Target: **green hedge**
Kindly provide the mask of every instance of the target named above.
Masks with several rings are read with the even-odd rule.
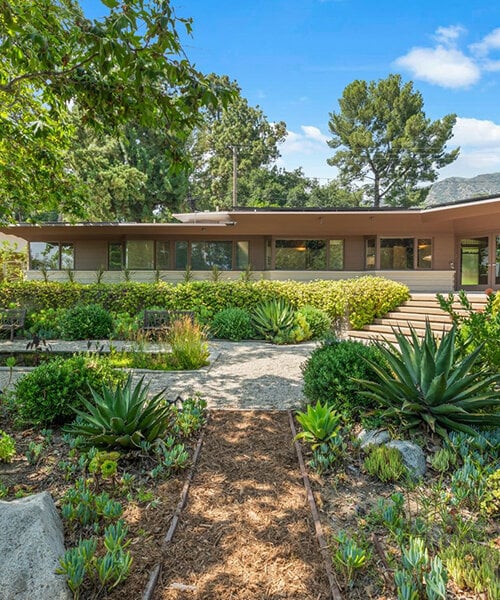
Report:
[[[99,304],[113,312],[127,312],[132,315],[150,306],[181,310],[194,310],[202,323],[209,323],[217,312],[228,307],[252,308],[257,303],[280,297],[287,299],[295,308],[311,305],[324,310],[333,320],[348,314],[352,328],[360,328],[401,303],[409,297],[409,289],[404,285],[380,277],[365,276],[354,279],[335,281],[320,280],[308,282],[260,280],[255,282],[232,281],[201,281],[177,284],[164,283],[139,283],[127,282],[115,284],[95,284],[85,285],[69,282],[64,283],[35,281],[4,283],[0,285],[0,306],[16,305],[25,308],[31,313],[50,308],[68,308],[77,304]]]

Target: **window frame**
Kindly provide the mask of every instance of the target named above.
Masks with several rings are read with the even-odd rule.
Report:
[[[317,271],[328,272],[326,271],[340,272],[345,271],[345,237],[334,237],[308,238],[308,239],[293,237],[274,237],[271,239],[266,240],[266,264],[269,270],[282,271]],[[276,243],[280,241],[290,241],[306,243],[313,241],[325,242],[325,267],[320,269],[295,269],[291,268],[277,269],[276,264],[276,258],[277,248]],[[338,241],[342,242],[342,268],[333,268],[331,265],[331,241]],[[268,255],[268,250],[272,251],[269,257]]]
[[[35,271],[48,270],[53,271],[74,270],[75,266],[75,245],[73,242],[63,241],[29,241],[29,269]],[[53,268],[45,264],[40,267],[33,267],[33,259],[31,249],[33,244],[43,244],[47,245],[50,244],[57,247],[57,268]],[[63,266],[63,258],[62,247],[65,246],[72,249],[72,266]]]

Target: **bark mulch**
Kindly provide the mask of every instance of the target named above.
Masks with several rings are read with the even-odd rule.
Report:
[[[329,597],[329,588],[293,444],[287,412],[248,412],[222,411],[212,414],[187,503],[173,541],[167,548],[161,574],[154,596],[155,600],[244,600],[322,600]]]

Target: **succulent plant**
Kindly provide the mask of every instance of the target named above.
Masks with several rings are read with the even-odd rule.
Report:
[[[101,392],[91,388],[92,402],[82,398],[82,403],[87,411],[74,409],[79,418],[66,430],[72,434],[80,437],[85,445],[100,447],[135,448],[141,448],[141,442],[153,443],[156,439],[165,437],[172,425],[173,412],[161,392],[149,398],[149,385],[144,385],[144,377],[133,387],[131,375],[123,385],[119,384],[114,388],[103,386]]]
[[[474,435],[478,433],[472,426],[500,426],[500,396],[494,387],[499,383],[500,375],[473,368],[481,351],[481,345],[466,356],[456,349],[456,328],[454,327],[439,340],[433,334],[431,327],[427,322],[424,337],[421,341],[412,327],[410,338],[395,330],[397,345],[377,342],[383,360],[379,363],[366,359],[380,378],[378,382],[363,380],[358,381],[366,389],[360,393],[387,407],[383,416],[398,418],[406,428],[411,428],[424,423],[434,432],[446,437],[449,430],[462,431]]]

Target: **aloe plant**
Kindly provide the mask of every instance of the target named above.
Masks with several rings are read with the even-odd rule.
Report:
[[[160,438],[165,437],[172,424],[172,413],[170,405],[164,400],[163,391],[149,398],[149,386],[144,384],[143,378],[133,387],[130,375],[123,386],[119,384],[114,388],[103,386],[100,392],[91,388],[92,401],[81,398],[86,411],[74,409],[79,418],[66,430],[76,436],[80,436],[86,445],[101,447],[141,448],[142,441],[151,443]]]
[[[365,389],[360,393],[387,407],[383,416],[399,418],[405,427],[412,428],[424,423],[434,432],[446,438],[448,430],[458,430],[474,435],[478,432],[471,426],[500,426],[500,394],[494,389],[500,380],[499,374],[490,374],[487,370],[473,368],[481,351],[481,345],[465,357],[456,348],[456,328],[454,327],[439,340],[434,336],[429,323],[427,323],[424,337],[421,341],[412,327],[409,339],[400,331],[394,331],[398,345],[377,342],[383,361],[376,362],[366,359],[379,377],[379,382],[357,380]]]
[[[330,444],[340,437],[340,417],[332,407],[326,404],[322,405],[319,400],[315,406],[308,405],[306,412],[297,411],[296,418],[304,430],[297,434],[295,439],[301,439],[310,444],[313,450],[322,444]]]
[[[257,305],[254,310],[252,317],[253,324],[256,330],[264,339],[275,342],[287,341],[292,337],[292,333],[295,326],[295,310],[286,300],[279,298]]]

